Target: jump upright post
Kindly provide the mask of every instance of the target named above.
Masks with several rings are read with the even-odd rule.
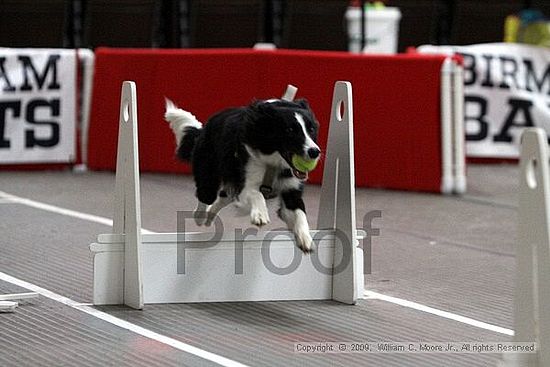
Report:
[[[520,183],[518,236],[516,248],[516,282],[514,312],[514,342],[537,342],[537,353],[504,354],[501,367],[543,367],[550,366],[550,290],[549,286],[550,276],[550,185],[548,137],[542,128],[529,128],[523,132],[521,146],[520,173]]]

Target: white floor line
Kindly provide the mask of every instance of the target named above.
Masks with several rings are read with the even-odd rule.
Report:
[[[53,205],[40,202],[30,199],[21,197],[0,191],[0,200],[4,201],[7,203],[13,203],[20,204],[39,209],[66,216],[101,224],[112,227],[113,223],[112,219],[68,209]],[[148,234],[153,232],[146,229],[142,229],[142,233]]]
[[[513,330],[501,327],[480,321],[459,315],[427,306],[407,300],[385,295],[371,291],[365,291],[364,294],[367,299],[376,299],[388,302],[419,311],[424,312],[472,326],[502,334],[513,336],[514,332]]]
[[[93,307],[80,303],[41,287],[1,272],[0,273],[0,280],[13,284],[37,293],[47,298],[83,312],[117,326],[142,336],[173,347],[177,349],[225,367],[248,367],[243,364],[218,355],[201,349],[155,332],[134,324],[101,311]]]
[[[432,314],[437,316],[466,324],[483,329],[507,335],[515,335],[513,330],[497,326],[487,323],[434,308],[403,299],[384,295],[376,292],[369,291],[365,291],[364,296],[371,299],[376,299],[396,304],[405,307]],[[98,216],[80,212],[48,204],[17,196],[0,191],[0,199],[9,200],[12,202],[55,213],[97,223],[104,224],[108,226],[112,226],[112,220],[108,218]],[[155,233],[155,232],[144,229],[142,229],[142,233]]]
[[[0,204],[12,204],[17,202],[13,199],[7,198],[0,198]]]

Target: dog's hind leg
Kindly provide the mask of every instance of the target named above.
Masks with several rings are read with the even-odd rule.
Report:
[[[209,206],[199,201],[197,207],[194,212],[193,214],[195,222],[198,226],[201,226],[205,224],[207,220],[208,210]]]
[[[199,176],[202,178],[198,179],[196,177],[197,190],[196,194],[199,202],[194,214],[196,224],[200,226],[205,224],[209,221],[208,225],[210,224],[209,217],[210,208],[215,205],[216,205],[217,193],[219,185],[215,182],[215,178],[211,177],[211,181],[204,181],[205,176]]]
[[[225,190],[221,190],[217,198],[213,204],[209,207],[207,212],[205,224],[206,226],[210,226],[212,222],[221,209],[222,209],[234,201],[233,197],[229,196]]]
[[[313,251],[313,243],[305,211],[305,205],[302,199],[302,192],[299,190],[291,190],[289,191],[282,192],[281,197],[281,207],[278,212],[280,218],[286,223],[288,228],[294,233],[297,245],[305,254]]]
[[[206,223],[208,219],[208,208],[214,203],[217,198],[221,183],[221,181],[215,169],[215,163],[205,150],[199,146],[195,149],[193,165],[193,172],[195,180],[196,190],[196,195],[199,202],[194,214],[196,224],[200,226]]]
[[[218,187],[210,182],[207,184],[201,183],[202,180],[196,180],[197,186],[197,190],[196,194],[198,199],[198,205],[194,213],[194,217],[196,224],[200,226],[206,224],[208,221],[208,215],[210,208],[215,203],[217,196]]]

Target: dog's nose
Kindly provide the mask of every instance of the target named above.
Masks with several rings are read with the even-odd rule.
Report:
[[[320,154],[320,150],[317,148],[309,148],[307,151],[307,156],[308,154],[309,158],[314,159],[318,158]]]

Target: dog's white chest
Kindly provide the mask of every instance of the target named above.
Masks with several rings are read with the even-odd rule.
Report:
[[[246,166],[246,173],[245,182],[250,183],[250,186],[258,188],[262,186],[268,186],[272,189],[273,193],[279,193],[282,191],[297,189],[300,187],[301,181],[295,177],[281,174],[286,170],[290,170],[290,167],[278,152],[269,155],[263,154],[245,145],[246,149],[250,156]]]

